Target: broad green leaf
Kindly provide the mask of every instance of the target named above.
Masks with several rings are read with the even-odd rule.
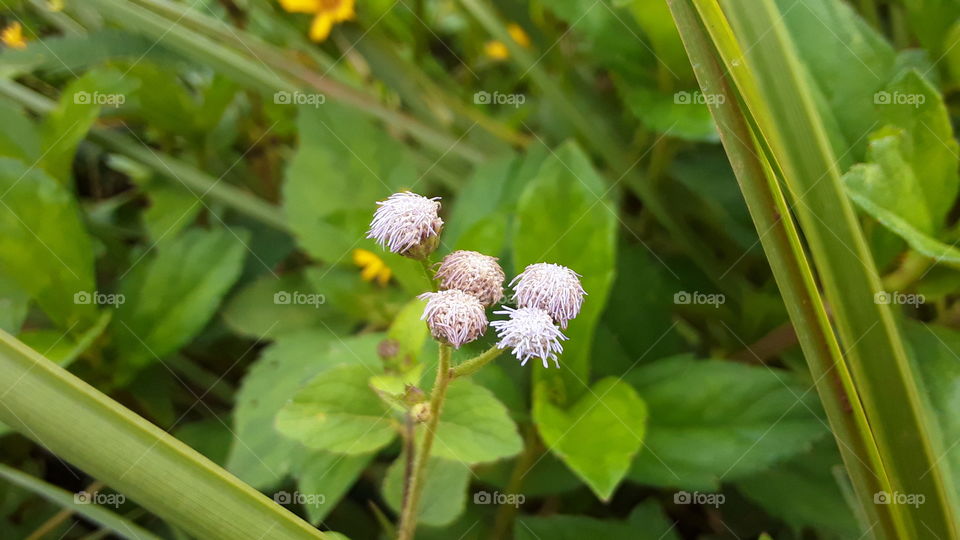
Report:
[[[426,300],[414,299],[407,303],[396,316],[387,333],[387,337],[397,342],[398,346],[397,358],[404,362],[412,362],[417,360],[429,335],[429,330],[425,322],[421,320],[426,304]]]
[[[524,477],[522,492],[526,498],[554,495],[570,492],[582,487],[582,483],[560,459],[549,453],[544,453],[535,463],[529,466]],[[474,470],[480,482],[496,487],[501,492],[507,492],[511,476],[516,465],[516,460],[507,460],[479,466]],[[484,368],[480,373],[484,372],[488,368]]]
[[[182,185],[173,185],[168,181],[152,180],[144,189],[149,201],[149,206],[141,215],[144,226],[151,241],[157,243],[177,237],[180,231],[191,225],[204,206],[199,197],[199,193],[195,194],[183,189]]]
[[[95,291],[93,272],[93,250],[74,198],[64,187],[40,169],[30,167],[22,162],[0,157],[0,190],[3,194],[0,210],[0,261],[4,274],[32,297],[50,318],[64,328],[71,328],[78,323],[82,328],[96,321],[96,307],[91,303],[84,303],[84,293],[92,295]]]
[[[912,321],[905,325],[905,333],[910,345],[913,361],[921,378],[931,416],[936,420],[945,453],[939,458],[954,480],[953,486],[960,496],[960,426],[960,418],[954,413],[960,405],[960,333],[949,328]]]
[[[644,402],[629,385],[612,376],[599,381],[568,410],[563,410],[543,399],[536,400],[534,413],[543,440],[553,453],[562,459],[594,492],[601,499],[608,500],[627,472],[634,457],[643,445],[647,419],[647,408]]]
[[[222,310],[223,319],[230,328],[238,334],[257,339],[276,338],[283,335],[313,328],[348,334],[350,329],[350,321],[335,311],[324,294],[314,287],[301,273],[279,275],[267,273],[237,291]],[[304,302],[294,301],[295,297]]]
[[[856,14],[850,5],[840,0],[809,0],[797,3],[792,0],[777,0],[785,23],[816,89],[820,94],[829,117],[834,118],[844,144],[834,153],[844,157],[848,148],[854,148],[851,157],[855,160],[862,156],[866,146],[865,137],[877,127],[874,100],[874,94],[888,82],[893,73],[896,55],[891,45]]]
[[[855,165],[842,177],[848,194],[861,208],[886,227],[904,239],[914,249],[930,257],[960,264],[960,250],[939,241],[933,236],[939,227],[924,189],[925,181],[921,181],[911,166],[913,143],[903,131],[884,131],[875,139],[871,141],[868,156],[870,163]]]
[[[66,368],[88,349],[95,340],[101,336],[111,320],[112,311],[104,310],[93,325],[81,332],[71,333],[66,333],[60,330],[44,329],[30,329],[19,334],[18,338],[29,346],[60,366]]]
[[[0,155],[21,160],[27,163],[35,163],[41,154],[41,145],[39,133],[35,123],[26,116],[21,109],[14,105],[5,101],[0,103],[0,124],[6,127],[0,134]]]
[[[782,519],[796,529],[811,527],[819,531],[830,531],[841,538],[856,538],[863,533],[838,483],[838,478],[845,480],[843,466],[834,441],[824,439],[807,452],[762,472],[742,478],[734,483],[738,489],[752,501],[770,514]]]
[[[730,480],[762,470],[774,463],[798,454],[827,432],[825,424],[820,418],[816,392],[800,384],[790,373],[765,367],[757,367],[717,360],[695,360],[689,357],[675,357],[637,368],[627,376],[643,398],[649,410],[649,420],[645,446],[631,468],[630,479],[639,483],[694,489],[714,489],[721,480]]]
[[[345,455],[322,451],[313,451],[303,455],[302,462],[295,466],[294,474],[298,480],[297,484],[299,492],[306,495],[302,504],[311,523],[318,524],[333,510],[338,502],[347,492],[374,457],[375,453],[356,455]]]
[[[364,454],[380,449],[394,439],[396,434],[390,411],[370,387],[369,380],[377,372],[365,365],[341,365],[323,372],[298,391],[276,416],[275,424],[279,432],[288,437],[297,440],[309,448],[344,454]]]
[[[213,230],[191,229],[173,241],[160,244],[153,255],[146,255],[142,261],[134,260],[120,287],[124,302],[118,307],[113,326],[116,350],[125,364],[136,368],[157,358],[161,359],[190,341],[206,324],[214,314],[222,298],[240,274],[247,250],[245,244],[246,232],[223,229]]]
[[[219,419],[213,418],[186,423],[179,425],[173,433],[175,437],[217,464],[221,466],[225,463],[232,438],[232,434],[229,426]]]
[[[580,315],[570,322],[565,334],[570,338],[564,345],[564,352],[559,359],[566,393],[571,401],[585,391],[584,385],[590,374],[589,358],[594,328],[605,305],[615,272],[617,219],[616,202],[607,198],[607,187],[593,168],[589,159],[575,143],[566,143],[546,160],[535,177],[526,188],[518,204],[514,246],[514,271],[519,274],[527,265],[543,262],[555,263],[567,266],[582,276],[581,281],[587,295]]]
[[[625,521],[610,519],[603,520],[579,515],[521,516],[514,527],[514,537],[518,540],[537,540],[541,539],[564,540],[580,540],[586,538],[601,538],[605,540],[678,540],[679,536],[675,529],[676,525],[668,521],[655,501],[649,499],[636,507]]]
[[[463,463],[437,458],[431,458],[426,466],[418,518],[418,523],[430,526],[444,526],[454,521],[465,509],[467,489],[471,476],[470,467]],[[388,505],[399,515],[401,510],[405,457],[402,453],[388,469],[382,487],[383,496]]]
[[[523,444],[516,427],[505,406],[497,400],[490,391],[466,379],[459,379],[450,384],[435,436],[433,451],[434,456],[469,464],[493,461],[515,455],[522,450]],[[418,431],[418,436],[422,437],[423,431],[421,427]]]
[[[308,471],[313,459],[322,460],[323,456],[309,457],[319,452],[307,450],[294,440],[281,436],[274,427],[274,420],[278,412],[297,392],[302,386],[320,374],[338,365],[359,363],[372,368],[377,365],[376,346],[383,334],[371,334],[341,339],[327,331],[306,330],[279,337],[249,369],[237,394],[234,415],[235,438],[227,462],[228,469],[249,484],[262,489],[277,484],[301,458],[300,471]]]
[[[717,141],[719,137],[712,117],[706,104],[706,99],[715,99],[715,96],[705,96],[701,92],[684,90],[673,92],[667,92],[643,86],[625,84],[620,86],[620,91],[633,114],[648,128],[658,133],[693,141]]]
[[[410,188],[417,183],[418,176],[406,148],[376,125],[358,113],[328,103],[320,107],[300,107],[298,119],[299,147],[287,169],[283,189],[283,205],[289,224],[302,248],[313,257],[330,264],[349,261],[350,252],[357,247],[379,252],[373,241],[364,238],[378,201],[395,192]]]
[[[115,108],[123,104],[131,88],[130,81],[124,82],[121,72],[114,70],[92,70],[66,86],[62,92],[60,102],[46,117],[40,127],[41,143],[44,150],[39,165],[61,184],[67,186],[71,185],[71,168],[78,145],[85,137],[99,115],[102,107],[110,107]]]
[[[26,317],[29,306],[30,298],[29,294],[19,286],[11,279],[0,274],[0,329],[14,335],[19,334],[22,325]]]

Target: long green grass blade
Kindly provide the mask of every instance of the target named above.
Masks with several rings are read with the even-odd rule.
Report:
[[[126,518],[120,516],[97,504],[80,503],[75,500],[75,494],[62,489],[13,468],[0,464],[0,477],[10,483],[30,491],[64,508],[83,516],[104,528],[123,538],[134,540],[159,540],[159,538]]]
[[[758,148],[735,91],[730,85],[726,72],[690,0],[672,0],[669,4],[703,93],[718,97],[708,101],[725,149],[736,175],[769,262],[796,331],[857,497],[857,503],[870,523],[876,523],[873,533],[882,538],[897,538],[896,515],[891,505],[874,505],[874,494],[891,489],[864,412],[830,323],[793,220],[782,218],[790,214],[774,173]]]
[[[757,79],[756,90],[740,86],[740,93],[780,171],[807,242],[835,322],[846,359],[876,441],[891,487],[896,493],[925,497],[925,503],[917,506],[895,505],[910,538],[957,538],[950,481],[938,461],[942,452],[907,356],[905,346],[890,306],[873,301],[881,287],[880,278],[854,211],[842,188],[838,166],[802,71],[802,67],[776,5],[767,0],[744,3],[723,0],[722,5],[744,56],[724,57],[729,66],[737,65]],[[715,4],[706,0],[698,4]]]
[[[14,429],[197,538],[214,539],[296,539],[323,538],[322,534],[307,523],[234,477],[206,458],[42,356],[5,332],[0,333],[0,420]]]

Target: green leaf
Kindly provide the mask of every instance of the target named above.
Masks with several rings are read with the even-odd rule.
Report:
[[[162,358],[189,342],[208,322],[216,310],[222,298],[240,274],[246,252],[245,241],[246,233],[225,229],[211,230],[191,229],[173,241],[158,246],[156,255],[148,260],[136,261],[120,286],[125,301],[117,310],[113,327],[116,348],[125,363],[135,368],[158,358]]]
[[[234,430],[236,435],[227,460],[227,468],[246,482],[260,489],[275,485],[301,460],[301,472],[308,470],[312,459],[323,459],[306,456],[315,453],[298,444],[295,440],[281,436],[273,426],[276,415],[301,387],[321,373],[341,364],[359,363],[373,367],[377,364],[376,345],[383,335],[375,334],[340,339],[328,331],[305,331],[280,336],[251,366],[236,396],[237,405],[234,411]]]
[[[577,402],[567,410],[563,410],[543,399],[535,401],[534,412],[542,438],[552,452],[562,459],[576,474],[584,480],[599,498],[608,500],[627,472],[634,457],[643,445],[647,416],[647,408],[644,402],[630,386],[616,378],[610,377],[599,381]]]
[[[418,514],[418,523],[430,526],[443,526],[449,524],[462,514],[465,508],[467,489],[471,475],[470,467],[463,463],[432,457],[427,464]],[[402,503],[403,477],[405,465],[405,455],[401,454],[388,469],[382,487],[384,500],[399,516]]]
[[[256,339],[276,338],[283,335],[313,328],[318,328],[347,335],[351,328],[350,321],[335,313],[326,296],[316,288],[300,272],[277,276],[268,272],[237,291],[227,303],[222,311],[222,316],[226,324],[238,334]],[[302,293],[309,303],[283,303],[286,294]]]
[[[378,250],[373,241],[364,239],[375,208],[375,201],[417,184],[417,175],[406,148],[366,118],[333,104],[326,104],[319,108],[301,107],[298,118],[299,148],[287,168],[283,189],[283,207],[290,226],[302,248],[313,257],[328,263],[347,262],[353,248]],[[343,184],[345,177],[350,179],[349,190]]]
[[[855,538],[861,534],[860,527],[838,484],[838,477],[846,481],[841,460],[833,441],[824,439],[807,452],[765,471],[739,479],[735,483],[738,489],[752,501],[770,514],[783,520],[798,530],[808,526],[820,531],[829,531],[841,538]]]
[[[0,124],[7,126],[0,134],[0,155],[21,160],[28,163],[35,163],[41,154],[40,137],[36,125],[23,112],[19,107],[7,102],[0,102]]]
[[[337,503],[347,492],[374,457],[375,453],[356,455],[345,455],[322,451],[313,451],[304,455],[301,463],[295,467],[294,475],[298,478],[298,488],[301,493],[309,495],[322,495],[322,498],[314,496],[313,501],[322,501],[322,504],[309,504],[310,498],[303,504],[310,522],[318,525],[335,507]]]
[[[125,100],[130,87],[130,83],[123,84],[123,75],[117,70],[92,70],[66,86],[62,92],[60,102],[45,118],[40,128],[41,144],[44,149],[39,165],[62,185],[70,185],[72,164],[79,143],[84,139],[98,117],[102,106],[116,107]]]
[[[466,379],[458,379],[450,384],[435,436],[433,455],[439,457],[470,464],[497,460],[515,455],[522,450],[523,443],[516,426],[504,405],[488,390]],[[422,437],[423,428],[419,428],[417,437]]]
[[[763,469],[776,462],[798,454],[828,431],[820,418],[816,393],[798,383],[789,372],[716,360],[695,360],[689,357],[675,357],[638,368],[627,376],[646,402],[650,417],[645,446],[630,470],[630,479],[639,483],[694,489],[714,489],[721,480],[734,479]]]
[[[912,143],[903,131],[883,132],[879,137],[871,141],[868,156],[872,163],[854,165],[842,178],[848,194],[857,205],[886,227],[904,239],[914,249],[923,254],[936,259],[960,264],[960,251],[935,239],[933,235],[938,226],[934,217],[934,209],[929,206],[923,186],[925,182],[919,180],[910,164]]]
[[[518,519],[514,529],[515,540],[536,540],[540,539],[565,540],[580,540],[584,538],[600,538],[612,540],[678,540],[679,536],[674,530],[676,525],[668,521],[655,501],[649,500],[635,507],[628,519],[623,521],[609,519],[603,520],[585,516],[557,515],[543,517],[535,516],[524,516]]]
[[[648,128],[658,133],[693,141],[717,141],[719,137],[712,117],[706,105],[700,98],[704,95],[698,91],[690,91],[666,92],[644,86],[623,84],[620,91],[633,114]]]
[[[560,358],[562,376],[571,401],[585,390],[583,381],[589,377],[589,352],[591,348],[594,328],[605,305],[614,276],[617,223],[615,202],[605,197],[608,190],[581,149],[575,143],[566,143],[546,159],[536,176],[526,188],[518,204],[514,248],[514,269],[517,274],[528,265],[541,262],[557,263],[571,268],[582,276],[581,281],[587,295],[580,315],[570,322],[565,334],[570,338],[564,345],[564,352]]]
[[[371,388],[369,382],[371,376],[377,374],[367,365],[341,365],[321,373],[295,394],[290,402],[280,410],[275,420],[277,429],[285,436],[295,439],[310,448],[345,454],[363,454],[378,450],[393,440],[396,434],[389,409],[381,401]]]
[[[0,208],[0,263],[6,276],[31,295],[49,317],[63,327],[70,328],[77,324],[90,325],[96,320],[96,307],[90,303],[77,302],[74,295],[95,292],[93,272],[93,250],[74,198],[65,188],[43,171],[10,158],[0,158],[0,192],[5,193]]]

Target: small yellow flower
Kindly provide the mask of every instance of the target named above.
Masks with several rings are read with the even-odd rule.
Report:
[[[507,24],[507,30],[512,39],[518,44],[525,48],[529,47],[531,43],[531,40],[522,27],[514,23]]]
[[[353,19],[355,15],[354,6],[354,0],[278,0],[285,11],[292,13],[307,13],[315,15],[309,31],[310,39],[317,42],[324,41],[328,36],[333,25],[340,22]]]
[[[381,286],[385,286],[389,281],[392,275],[392,271],[386,265],[382,259],[373,252],[363,249],[355,249],[352,254],[354,264],[362,268],[361,277],[364,281],[372,281],[376,280]]]
[[[18,22],[13,22],[1,31],[0,32],[0,41],[10,48],[23,49],[27,47],[26,41],[23,36],[23,30],[21,24]]]
[[[496,40],[492,40],[485,43],[484,48],[485,55],[494,60],[506,60],[509,56],[509,50],[504,43]],[[515,23],[509,23],[506,28],[513,41],[524,48],[528,48],[531,44],[531,40],[522,27]]]

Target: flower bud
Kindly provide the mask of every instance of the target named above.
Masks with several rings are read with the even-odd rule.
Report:
[[[441,263],[435,275],[440,283],[441,289],[456,289],[476,297],[486,308],[498,302],[503,296],[503,282],[505,278],[504,272],[497,262],[497,258],[472,251],[459,250],[448,254]]]
[[[429,403],[423,402],[424,403],[419,403],[413,406],[410,411],[411,418],[417,423],[424,423],[428,421],[431,415]]]
[[[388,249],[392,252],[415,259],[424,259],[435,250],[439,242],[439,235],[444,223],[437,214],[440,207],[439,197],[428,198],[408,191],[391,195],[384,201],[380,201],[366,238],[375,239],[379,245]]]
[[[574,318],[579,314],[585,294],[579,279],[579,274],[564,266],[548,263],[537,263],[526,267],[524,271],[513,279],[510,284],[514,289],[513,299],[519,308],[538,308],[547,312],[560,327],[565,329],[569,320]]]
[[[426,320],[434,338],[442,342],[457,348],[466,343],[473,341],[483,334],[487,325],[487,321],[484,307],[475,297],[458,290],[445,290],[445,291],[425,293],[418,297],[429,301],[420,320]]]
[[[513,353],[523,366],[532,357],[540,358],[545,368],[549,368],[547,360],[551,358],[559,369],[557,354],[563,350],[560,340],[567,339],[553,321],[550,315],[542,309],[530,307],[522,307],[517,310],[503,305],[503,311],[496,311],[494,314],[509,315],[510,319],[493,321],[489,324],[497,331],[499,341],[496,347],[503,349],[508,347],[513,349]]]

